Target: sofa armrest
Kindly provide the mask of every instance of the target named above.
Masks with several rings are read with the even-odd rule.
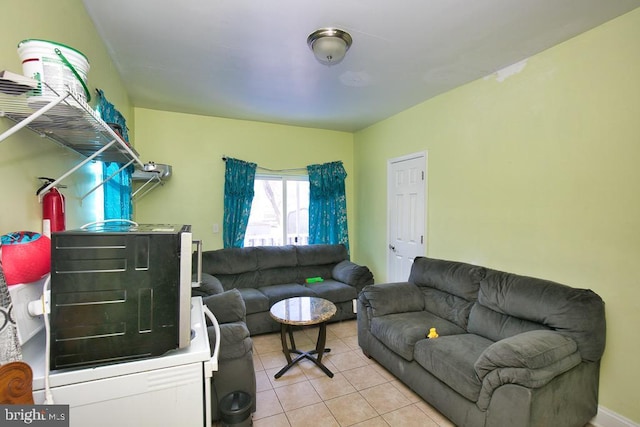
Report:
[[[335,265],[332,271],[332,278],[335,280],[340,281],[356,288],[358,294],[365,286],[373,284],[373,275],[368,267],[359,265],[347,260],[344,260]]]
[[[487,409],[494,390],[504,384],[517,384],[531,388],[538,388],[543,386],[559,375],[580,364],[582,360],[575,341],[568,337],[554,331],[544,330],[537,330],[522,333],[496,342],[487,348],[480,356],[474,365],[474,369],[482,383],[482,387],[477,404],[483,410]]]
[[[421,311],[425,309],[424,296],[416,285],[408,282],[396,282],[383,284],[366,286],[360,294],[360,300],[365,307],[370,307],[372,317],[382,316],[387,314],[417,311]]]
[[[246,307],[240,292],[236,289],[231,289],[231,290],[223,292],[219,294],[203,297],[203,302],[213,313],[220,324],[235,322],[245,322],[246,318]]]
[[[224,360],[241,358],[244,355],[252,351],[252,341],[246,324],[242,322],[232,322],[219,325],[221,334],[219,359]],[[215,338],[215,331],[213,327],[208,327],[208,332],[211,349],[213,350]]]
[[[222,293],[224,290],[223,286],[219,280],[214,276],[206,273],[202,273],[201,281],[200,286],[192,289],[192,296],[198,296],[205,297]],[[192,281],[197,280],[196,275],[193,275]]]

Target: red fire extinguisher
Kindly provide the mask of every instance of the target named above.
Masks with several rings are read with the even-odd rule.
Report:
[[[64,196],[60,193],[56,187],[52,187],[46,192],[42,198],[43,212],[43,234],[50,238],[52,232],[62,231],[65,230],[65,201]],[[36,193],[38,195],[49,185],[55,181],[53,179],[44,177],[39,177],[39,179],[43,180],[43,184]]]

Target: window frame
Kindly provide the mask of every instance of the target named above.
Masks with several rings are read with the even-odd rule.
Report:
[[[269,173],[256,173],[255,178],[255,182],[262,180],[280,182],[282,189],[282,206],[286,208],[290,196],[287,183],[290,182],[309,182],[309,177],[305,174],[299,174]],[[268,244],[266,246],[303,245],[308,245],[308,231],[302,242],[289,242],[288,223],[289,223],[288,214],[284,208],[281,214],[282,225],[281,223],[282,234],[279,236],[281,243],[280,245]],[[264,242],[260,244],[256,244],[250,240],[250,236],[245,232],[244,246],[256,246],[263,245]],[[254,208],[252,202],[252,215]],[[306,208],[308,212],[308,202]],[[249,221],[248,228],[249,228],[250,223]],[[300,205],[298,209],[300,211]]]

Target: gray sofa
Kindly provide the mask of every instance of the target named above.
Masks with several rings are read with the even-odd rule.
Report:
[[[280,331],[280,324],[273,320],[269,313],[270,307],[278,301],[294,296],[315,296],[329,300],[337,306],[337,313],[330,321],[337,321],[355,318],[354,303],[360,291],[367,285],[373,284],[373,275],[367,267],[358,265],[349,260],[349,255],[344,245],[319,245],[269,247],[265,246],[222,249],[202,252],[202,280],[200,290],[201,294],[216,294],[226,290],[237,289],[241,294],[246,306],[246,322],[251,335]],[[306,279],[321,277],[323,282],[306,283]]]
[[[415,259],[408,281],[365,287],[358,300],[358,341],[365,354],[377,361],[458,426],[583,426],[597,413],[600,360],[605,346],[605,324],[604,303],[598,295],[589,290],[573,288],[549,281],[516,275],[458,262],[419,257]],[[433,326],[440,337],[427,340],[426,335]]]
[[[253,351],[252,342],[245,322],[246,318],[245,305],[240,294],[236,289],[209,296],[203,294],[198,290],[194,290],[194,296],[203,296],[203,303],[212,311],[219,323],[221,336],[218,362],[218,371],[214,372],[211,381],[211,406],[212,420],[221,419],[220,402],[227,394],[237,391],[243,391],[253,398],[252,413],[256,411],[256,383],[255,370],[253,362]],[[210,348],[213,353],[216,337],[214,328],[207,319]]]

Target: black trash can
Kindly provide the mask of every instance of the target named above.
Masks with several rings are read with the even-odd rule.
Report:
[[[249,394],[242,391],[236,391],[226,395],[220,402],[221,421],[224,427],[248,427],[252,426],[251,409],[253,405],[253,399]]]

